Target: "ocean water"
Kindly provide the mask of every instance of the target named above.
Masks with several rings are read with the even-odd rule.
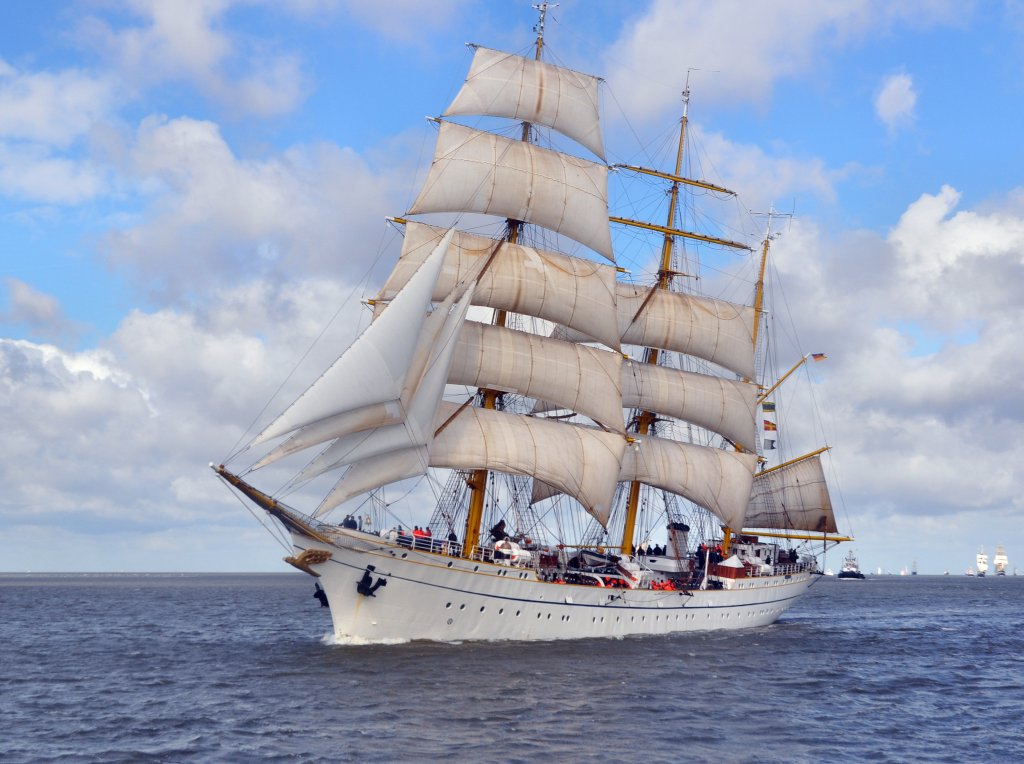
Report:
[[[911,762],[1024,761],[1024,577],[882,577],[860,582],[823,578],[781,621],[770,627],[742,632],[567,642],[364,645],[333,644],[327,610],[318,606],[310,579],[300,574],[230,575],[6,575],[0,575],[0,762],[415,762],[453,759],[496,762]]]

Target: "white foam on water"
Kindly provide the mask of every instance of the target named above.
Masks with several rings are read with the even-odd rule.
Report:
[[[370,639],[345,635],[337,635],[333,633],[326,633],[321,639],[322,644],[330,646],[356,646],[379,645],[389,645],[404,644],[412,641],[408,639],[396,638]]]

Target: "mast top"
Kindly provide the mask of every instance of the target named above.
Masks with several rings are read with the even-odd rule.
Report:
[[[540,60],[544,42],[544,36],[547,11],[551,8],[557,7],[559,3],[550,3],[545,1],[533,5],[533,8],[538,11],[539,15],[538,21],[532,30],[537,33],[535,49],[535,60]]]

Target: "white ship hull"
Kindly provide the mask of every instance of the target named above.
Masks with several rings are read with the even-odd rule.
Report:
[[[471,560],[405,548],[369,534],[342,531],[335,544],[323,544],[298,535],[293,537],[297,555],[309,549],[331,552],[330,560],[312,566],[329,599],[336,638],[376,642],[410,640],[456,641],[465,640],[553,640],[750,628],[774,623],[815,580],[815,574],[804,570],[750,578],[721,579],[722,588],[684,591],[609,588],[544,582],[534,570]],[[357,585],[369,568],[370,582],[387,581],[370,596],[357,592]]]

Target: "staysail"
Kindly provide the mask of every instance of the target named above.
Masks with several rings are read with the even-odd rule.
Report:
[[[390,303],[387,310],[360,335],[355,341],[314,384],[251,442],[256,445],[312,424],[370,407],[381,416],[380,425],[395,421],[409,369],[409,364],[420,338],[420,325],[430,306],[432,293],[452,236],[450,231],[440,241],[411,278],[400,296]]]

